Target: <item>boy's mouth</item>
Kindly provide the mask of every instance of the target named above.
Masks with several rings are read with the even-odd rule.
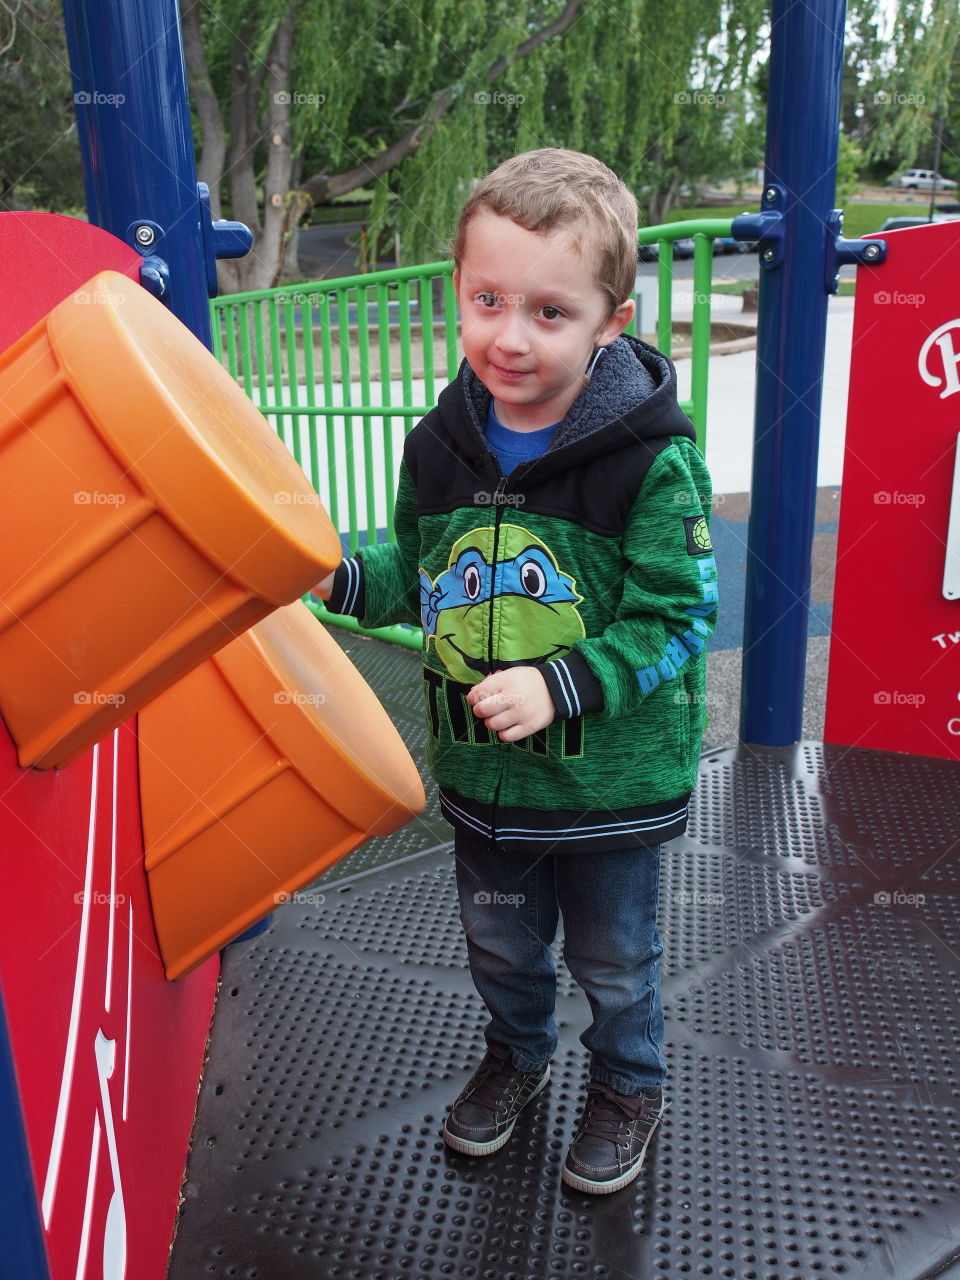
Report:
[[[529,370],[505,368],[494,363],[492,367],[495,373],[500,377],[506,380],[514,380],[528,375]]]

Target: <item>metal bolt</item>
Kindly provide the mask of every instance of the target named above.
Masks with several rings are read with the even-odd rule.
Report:
[[[763,262],[769,263],[773,261],[776,253],[772,247],[764,248],[762,255]]]
[[[766,189],[764,193],[764,199],[765,203],[770,204],[776,203],[778,196],[777,188],[771,186]]]
[[[864,258],[871,261],[877,259],[880,255],[880,250],[878,245],[874,244],[868,244],[864,251]]]
[[[136,228],[135,233],[135,238],[138,244],[143,247],[148,247],[154,244],[156,238],[156,234],[153,228],[147,225],[141,225]]]

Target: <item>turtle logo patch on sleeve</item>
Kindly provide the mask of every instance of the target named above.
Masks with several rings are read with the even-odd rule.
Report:
[[[702,514],[683,518],[688,554],[696,556],[712,553],[713,549],[706,518]]]

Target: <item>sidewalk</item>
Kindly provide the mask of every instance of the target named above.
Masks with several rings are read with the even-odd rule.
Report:
[[[708,656],[707,730],[705,747],[735,747],[739,732],[743,625],[749,497],[752,481],[756,355],[755,350],[711,357],[709,376],[707,459],[715,487],[713,538],[719,567],[721,608],[719,623]],[[822,741],[844,442],[854,302],[852,297],[830,299],[824,376],[804,708],[803,738]],[[739,296],[717,295],[713,301],[713,316],[744,319]],[[676,361],[681,398],[689,394],[690,360]],[[675,281],[678,291],[690,288],[690,281]]]

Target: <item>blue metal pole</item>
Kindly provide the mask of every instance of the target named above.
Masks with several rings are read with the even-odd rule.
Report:
[[[23,1280],[47,1280],[49,1274],[26,1138],[23,1125],[19,1094],[2,1001],[0,993],[0,1154],[0,1240],[2,1247],[0,1258],[0,1274]]]
[[[238,223],[211,223],[204,188],[197,185],[177,0],[64,0],[64,11],[90,220],[131,245],[145,257],[140,279],[209,347],[211,343],[209,297],[216,293],[215,257],[240,256],[249,249],[251,234]]]
[[[821,399],[828,296],[828,244],[835,242],[837,228],[830,218],[834,196],[840,108],[845,0],[773,0],[763,209],[782,214],[783,247],[765,247],[759,301],[754,456],[748,541],[741,721],[741,741],[774,746],[792,745],[801,735]]]

